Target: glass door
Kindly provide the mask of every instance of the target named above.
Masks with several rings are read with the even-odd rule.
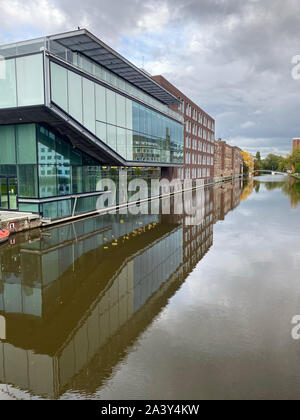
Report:
[[[0,208],[3,209],[8,210],[9,208],[9,204],[8,189],[8,185],[7,178],[0,178]]]
[[[5,210],[18,210],[17,195],[17,179],[15,178],[6,178],[2,177],[1,179],[0,177],[0,209]]]
[[[9,198],[9,209],[12,210],[16,210],[18,209],[17,200],[17,179],[15,178],[8,178],[8,182]]]

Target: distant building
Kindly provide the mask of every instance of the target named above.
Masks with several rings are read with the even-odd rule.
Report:
[[[239,177],[243,175],[243,162],[242,151],[240,148],[231,146],[221,139],[215,142],[215,154],[214,159],[215,163],[214,168],[214,177],[216,181],[222,179]]]
[[[153,76],[153,80],[168,91],[180,101],[180,105],[172,104],[168,106],[175,112],[179,112],[183,115],[185,124],[184,139],[184,164],[181,168],[173,169],[178,173],[176,175],[178,179],[204,179],[205,183],[212,182],[214,177],[214,152],[215,130],[215,120],[178,89],[162,76]]]
[[[300,138],[294,138],[293,141],[293,152],[296,148],[300,147]]]

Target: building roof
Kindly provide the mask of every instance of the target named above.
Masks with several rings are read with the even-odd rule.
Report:
[[[57,42],[64,47],[68,48],[74,52],[79,52],[104,67],[113,72],[117,75],[155,98],[166,105],[175,104],[179,102],[177,98],[155,81],[145,72],[137,67],[85,29],[81,29],[75,31],[49,36],[49,39]]]

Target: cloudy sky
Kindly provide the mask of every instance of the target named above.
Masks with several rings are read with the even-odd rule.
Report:
[[[162,74],[189,96],[216,119],[216,137],[221,137],[253,153],[260,149],[263,155],[271,152],[285,154],[290,151],[292,137],[300,137],[300,81],[292,78],[292,58],[298,55],[300,60],[300,4],[298,0],[111,0],[0,0],[0,43],[45,35],[85,27],[139,66],[154,74]]]

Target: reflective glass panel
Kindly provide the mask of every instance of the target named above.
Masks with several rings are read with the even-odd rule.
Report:
[[[17,75],[17,98],[18,106],[22,106],[37,105],[44,104],[44,88],[43,65],[43,54],[37,54],[32,56],[20,57],[16,59]]]
[[[3,60],[0,59],[0,93],[1,91],[0,98],[0,108],[11,108],[17,106],[16,82],[15,59]]]
[[[68,111],[68,90],[67,69],[52,62],[50,63],[51,71],[51,93],[52,101],[61,108],[66,111]]]
[[[17,152],[17,162],[23,164],[37,164],[37,157],[36,134],[36,124],[27,124],[25,125],[17,125],[16,128]]]
[[[69,114],[80,123],[84,122],[83,121],[83,104],[82,81],[82,77],[73,72],[68,71],[68,84],[69,106]]]
[[[16,158],[15,137],[15,127],[13,126],[0,126],[0,164],[12,164],[16,163]]]

